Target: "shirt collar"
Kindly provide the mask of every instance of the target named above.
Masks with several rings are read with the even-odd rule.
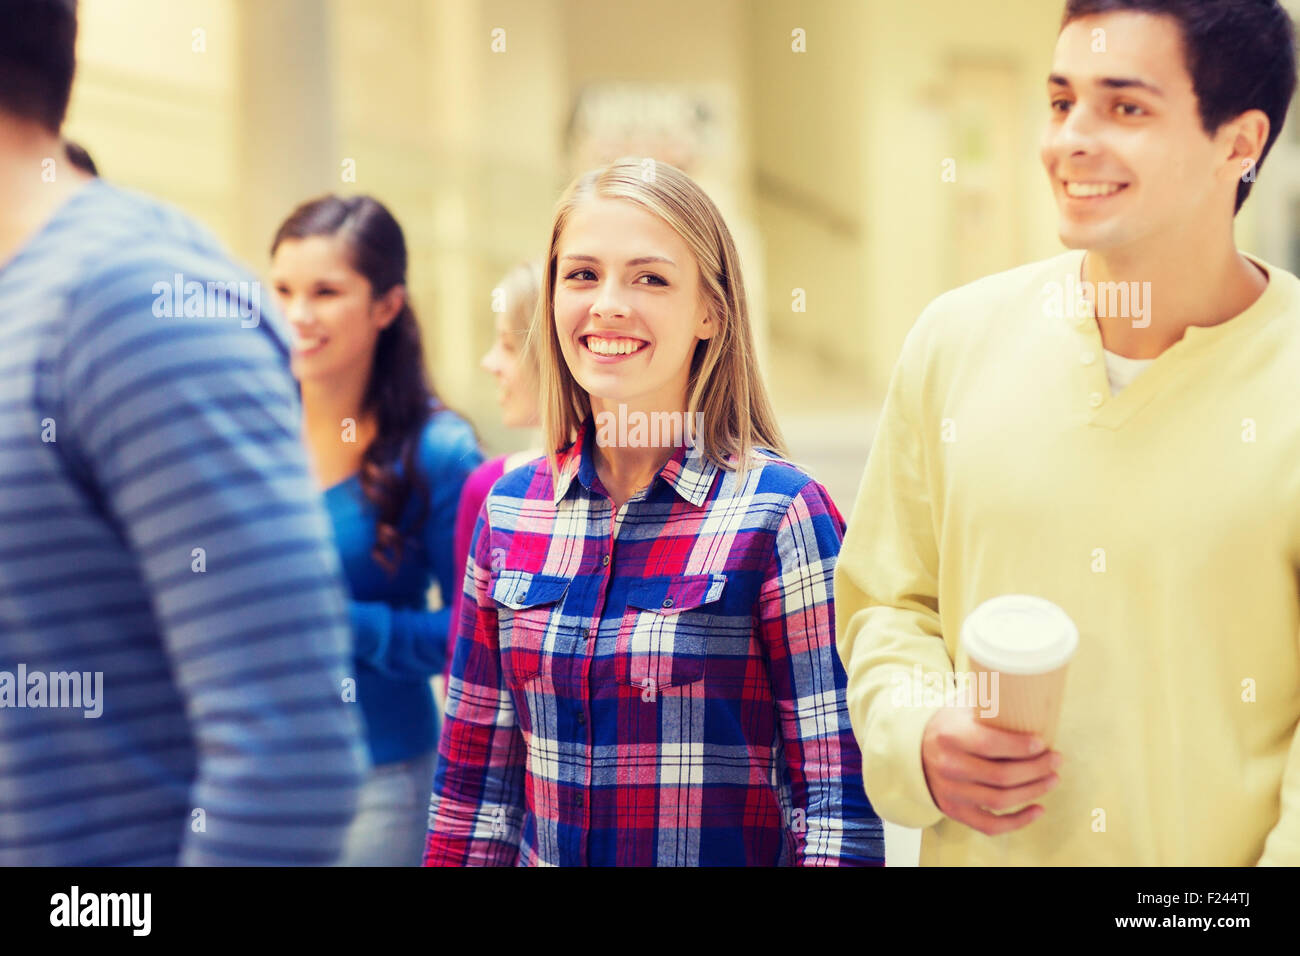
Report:
[[[655,480],[663,480],[685,501],[697,507],[704,505],[720,467],[704,454],[701,446],[697,443],[680,445],[658,473]],[[594,453],[595,439],[595,420],[589,415],[580,428],[576,441],[558,455],[559,477],[554,488],[553,503],[558,504],[572,488],[576,476],[579,485],[592,495],[597,481]]]

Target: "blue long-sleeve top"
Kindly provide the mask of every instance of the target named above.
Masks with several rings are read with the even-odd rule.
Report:
[[[464,569],[454,567],[453,536],[459,496],[466,478],[483,460],[472,427],[456,413],[440,407],[433,412],[421,432],[416,463],[426,484],[423,496],[412,493],[399,526],[406,540],[400,563],[392,576],[373,559],[377,515],[356,474],[325,490],[323,498],[334,529],[335,542],[351,594],[357,700],[365,720],[371,760],[374,766],[405,760],[437,748],[438,720],[429,678],[444,670],[452,600],[462,585]],[[428,611],[427,594],[435,582],[441,596],[442,608]],[[429,510],[423,524],[412,537],[411,531],[425,502]]]

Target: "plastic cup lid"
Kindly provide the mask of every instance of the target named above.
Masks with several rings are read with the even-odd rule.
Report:
[[[986,601],[969,614],[962,627],[961,640],[969,656],[988,668],[1008,673],[1029,675],[1053,671],[1067,664],[1076,650],[1079,638],[1077,627],[1067,613],[1049,600],[1029,595],[1010,594],[996,597]]]

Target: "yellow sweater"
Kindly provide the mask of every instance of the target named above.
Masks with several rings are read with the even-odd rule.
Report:
[[[1192,328],[1117,396],[1110,395],[1097,320],[1058,309],[1067,275],[1079,277],[1080,251],[974,282],[932,302],[906,340],[838,562],[835,589],[839,652],[849,675],[848,702],[863,757],[867,793],[880,817],[922,829],[921,864],[1300,865],[1300,306],[1300,279],[1272,266],[1266,292],[1247,311],[1213,328]],[[1005,592],[1036,594],[1059,604],[1077,622],[1081,640],[1069,674],[1056,746],[1063,756],[1059,786],[1042,799],[1042,818],[1010,834],[992,838],[942,815],[927,789],[920,758],[922,732],[937,705],[901,693],[915,673],[966,671],[967,661],[957,654],[960,623],[983,600]]]

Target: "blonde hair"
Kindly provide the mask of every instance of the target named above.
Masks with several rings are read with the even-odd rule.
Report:
[[[692,437],[707,458],[722,468],[745,474],[754,447],[764,447],[786,458],[787,454],[758,364],[739,259],[730,231],[710,198],[686,174],[669,164],[637,159],[622,159],[581,175],[568,187],[556,206],[540,300],[532,332],[540,365],[542,422],[547,459],[554,479],[558,481],[558,451],[574,440],[585,419],[591,415],[590,397],[570,373],[560,348],[554,310],[558,241],[573,210],[584,200],[599,198],[628,200],[660,218],[683,238],[699,266],[701,287],[716,328],[714,335],[696,343],[687,385],[687,421],[700,420],[700,431]]]
[[[506,307],[507,325],[512,332],[526,337],[531,327],[542,286],[542,269],[539,260],[529,260],[515,265],[502,276],[496,286],[504,295]]]
[[[504,294],[507,330],[516,338],[518,360],[527,366],[535,378],[539,373],[537,351],[531,330],[534,324],[542,286],[542,267],[538,260],[529,260],[515,265],[502,276],[495,288]]]

